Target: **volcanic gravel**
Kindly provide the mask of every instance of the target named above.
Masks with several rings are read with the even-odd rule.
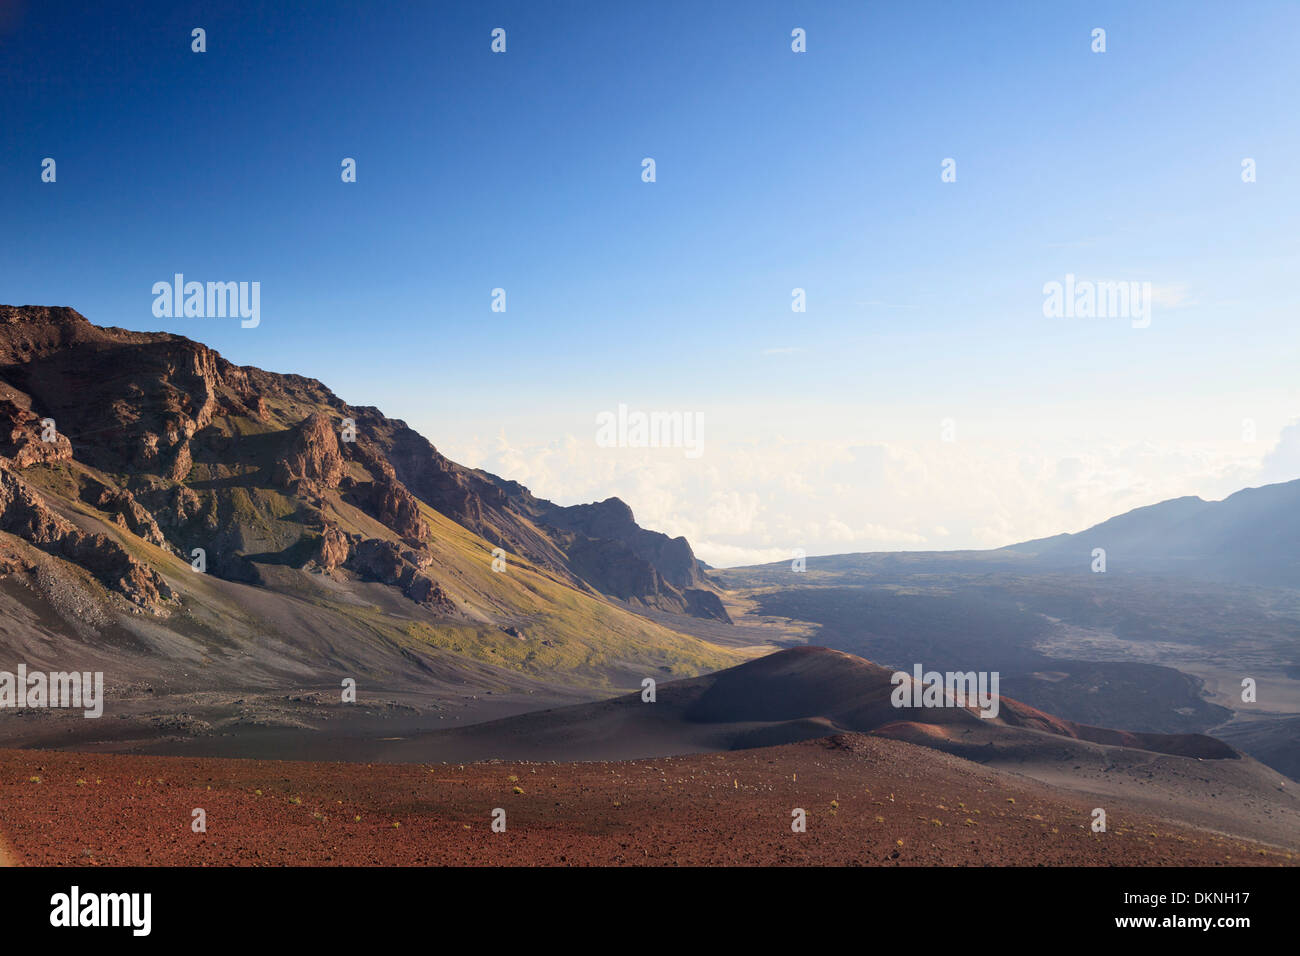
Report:
[[[349,764],[0,750],[0,841],[19,865],[810,865],[1293,865],[1296,854],[1106,806],[1108,833],[1091,831],[1094,801],[901,741],[845,734],[829,739],[747,751],[606,763]],[[806,811],[807,832],[791,831],[794,809]],[[206,833],[192,832],[194,809],[206,810]],[[492,813],[505,810],[506,832],[492,832]]]

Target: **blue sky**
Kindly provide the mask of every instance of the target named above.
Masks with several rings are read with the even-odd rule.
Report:
[[[469,464],[515,468],[559,501],[623,494],[641,516],[747,554],[783,551],[807,528],[811,552],[893,546],[866,533],[841,540],[811,532],[854,484],[733,466],[747,447],[780,456],[787,443],[827,442],[810,461],[859,447],[932,444],[939,417],[956,416],[977,457],[1100,457],[1137,444],[1174,448],[1136,489],[1131,474],[1018,522],[1013,490],[998,524],[978,531],[990,502],[952,487],[929,492],[949,534],[943,542],[917,518],[894,544],[964,547],[1064,530],[1166,492],[1216,494],[1248,478],[1300,407],[1296,396],[1300,126],[1295,120],[1300,5],[1163,3],[343,4],[166,4],[80,10],[21,0],[0,12],[0,301],[71,305],[97,323],[179,332],[212,345],[233,361],[319,377],[350,403],[379,405]],[[645,408],[704,410],[709,423],[708,481],[688,462],[660,455],[653,488],[634,481],[641,459],[587,459],[595,414],[623,402]],[[1066,274],[1152,282],[1158,293],[1151,326],[1044,319],[1042,285]],[[228,319],[155,319],[150,286],[179,272],[191,279],[260,281],[263,323],[255,330]],[[760,502],[747,530],[711,533],[697,516],[753,493]],[[1226,446],[1246,416],[1259,424],[1257,448]],[[876,530],[889,523],[864,512],[839,524]],[[815,485],[817,510],[800,513],[801,482]],[[507,29],[507,54],[490,53],[492,28]],[[190,29],[206,28],[208,52],[190,52]],[[340,182],[341,158],[357,159],[358,182]],[[791,313],[791,288],[807,289],[808,312]],[[57,159],[58,183],[40,182],[40,161]],[[506,288],[508,312],[490,312],[492,288]],[[790,51],[792,28],[807,30],[808,53]],[[1242,158],[1257,160],[1258,182],[1241,183]],[[940,183],[943,158],[957,160],[957,182]],[[1107,52],[1090,51],[1092,28],[1107,30]],[[640,181],[645,156],[657,160],[657,182]]]

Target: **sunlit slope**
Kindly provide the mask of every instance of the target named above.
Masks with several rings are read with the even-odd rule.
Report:
[[[92,664],[132,693],[318,686],[349,676],[422,696],[413,706],[486,687],[531,695],[636,688],[645,677],[683,677],[730,666],[757,652],[721,636],[717,644],[637,611],[730,627],[726,610],[685,542],[639,527],[618,499],[568,509],[534,497],[519,484],[457,465],[411,428],[369,406],[350,406],[315,379],[232,365],[206,346],[180,336],[97,327],[71,309],[0,306],[0,601],[7,612],[0,647],[29,662]]]
[[[131,557],[158,572],[174,592],[174,600],[148,614],[125,614],[116,597],[91,576],[68,566],[51,587],[75,595],[82,625],[103,654],[157,655],[162,663],[188,665],[182,685],[267,688],[290,682],[310,683],[348,674],[396,688],[419,686],[423,677],[514,687],[516,678],[598,691],[635,689],[645,676],[668,680],[728,667],[760,651],[725,648],[657,624],[508,552],[501,572],[494,571],[493,544],[421,503],[420,514],[430,529],[423,546],[451,607],[428,607],[383,584],[279,563],[279,555],[309,554],[317,536],[303,525],[301,504],[282,492],[251,483],[228,486],[221,493],[223,539],[277,557],[255,565],[258,580],[242,583],[195,571],[186,557],[133,534],[75,494],[84,481],[112,479],[75,461],[26,468],[22,476],[54,510],[79,526],[117,541]],[[319,498],[318,518],[367,539],[393,539],[392,531],[330,490]],[[230,470],[198,466],[194,485],[231,480]],[[108,671],[143,675],[150,667],[144,659]],[[63,564],[28,547],[24,550],[49,564]],[[171,668],[159,666],[155,672],[163,679]],[[52,665],[67,657],[54,653]]]

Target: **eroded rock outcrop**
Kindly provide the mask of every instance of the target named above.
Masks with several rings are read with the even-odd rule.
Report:
[[[375,478],[368,484],[355,484],[351,486],[358,504],[368,513],[407,540],[420,543],[429,535],[429,528],[421,513],[418,500],[397,477],[395,469],[378,448],[369,440],[361,440],[350,444],[351,453]]]
[[[73,456],[72,446],[67,437],[58,432],[56,422],[46,421],[39,415],[9,397],[0,397],[0,454],[11,459],[18,468],[25,468],[37,463],[48,464],[70,460]]]
[[[51,555],[64,558],[84,568],[106,585],[140,607],[155,608],[174,597],[172,590],[158,573],[133,557],[117,542],[103,534],[87,534],[52,509],[38,493],[6,468],[0,468],[0,530],[20,538]]]
[[[82,498],[88,503],[113,516],[115,523],[154,545],[165,547],[167,541],[152,514],[140,504],[128,490],[112,488],[93,478],[87,478],[82,489]]]
[[[396,480],[384,479],[373,483],[368,495],[372,514],[380,521],[406,539],[421,542],[429,533],[428,526],[421,514],[417,500]]]
[[[275,465],[273,480],[279,487],[290,488],[297,487],[317,495],[321,490],[338,488],[344,473],[344,461],[334,426],[327,415],[321,412],[314,412],[292,430],[283,459]]]
[[[28,396],[75,446],[78,459],[110,472],[147,472],[182,481],[193,466],[189,443],[195,432],[207,426],[218,406],[218,394],[223,385],[223,369],[228,366],[214,351],[188,339],[163,333],[139,333],[95,326],[71,308],[0,306],[0,370],[10,387]]]
[[[332,525],[326,527],[315,543],[307,563],[307,567],[314,567],[324,571],[331,571],[345,564],[351,555],[352,543],[348,536],[338,528]]]
[[[419,603],[447,612],[454,610],[454,602],[436,582],[404,557],[403,549],[393,542],[377,539],[365,539],[354,548],[347,566],[365,579],[375,581],[400,588],[406,596]]]

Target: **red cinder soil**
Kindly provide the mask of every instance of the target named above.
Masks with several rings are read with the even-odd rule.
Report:
[[[1107,805],[1108,833],[1090,832],[1094,801],[896,740],[846,735],[773,748],[614,763],[490,763],[459,765],[379,765],[97,755],[42,751],[0,751],[0,835],[15,863],[27,865],[800,865],[1190,865],[1292,865],[1295,853],[1170,823]],[[493,833],[490,825],[493,808],[506,810],[507,832]],[[192,810],[206,810],[207,833],[191,832]],[[790,830],[794,808],[806,810],[807,832]]]

